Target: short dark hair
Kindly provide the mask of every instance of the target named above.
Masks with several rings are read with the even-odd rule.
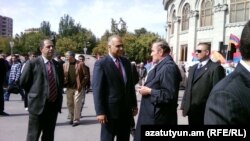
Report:
[[[78,58],[80,57],[84,59],[85,59],[85,56],[83,55],[79,55]]]
[[[250,20],[249,20],[244,27],[242,32],[241,34],[240,45],[240,49],[241,55],[243,60],[250,60]]]
[[[198,46],[201,45],[202,45],[206,46],[208,51],[210,52],[210,47],[211,49],[210,44],[203,42],[201,43],[199,43]]]
[[[154,42],[154,43],[158,44],[158,45],[162,50],[163,48],[163,53],[170,53],[170,49],[169,45],[165,40],[159,39]]]
[[[44,47],[44,41],[48,40],[52,42],[52,43],[54,42],[50,39],[44,39],[40,41],[39,46],[40,49]]]

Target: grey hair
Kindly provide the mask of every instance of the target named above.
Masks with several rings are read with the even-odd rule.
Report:
[[[68,51],[65,53],[72,57],[75,57],[75,53],[72,51]]]

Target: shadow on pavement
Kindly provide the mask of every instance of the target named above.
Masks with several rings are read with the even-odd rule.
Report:
[[[84,125],[89,125],[94,124],[98,124],[98,121],[96,120],[81,120],[79,125],[77,126]],[[72,126],[68,123],[70,122],[69,121],[58,123],[57,122],[56,126]]]
[[[28,113],[23,113],[13,114],[9,113],[9,116],[28,116],[30,114]]]
[[[87,115],[85,116],[81,116],[81,118],[87,118],[92,117],[96,117],[96,115]]]

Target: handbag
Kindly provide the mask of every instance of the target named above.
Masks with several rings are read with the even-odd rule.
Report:
[[[9,85],[7,88],[7,92],[17,94],[20,92],[20,89],[18,85],[16,84],[11,84],[13,85]]]

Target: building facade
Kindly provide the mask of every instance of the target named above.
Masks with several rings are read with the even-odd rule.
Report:
[[[167,11],[166,34],[166,39],[170,46],[172,50],[172,54],[176,62],[187,62],[192,61],[194,52],[197,44],[205,42],[211,44],[211,51],[219,51],[224,57],[228,59],[232,59],[234,53],[237,52],[237,47],[233,44],[229,43],[230,39],[230,35],[240,38],[242,30],[244,26],[249,19],[250,7],[250,0],[163,0],[164,9]],[[227,51],[229,48],[229,52]]]
[[[0,15],[0,36],[8,37],[12,37],[13,33],[13,22],[12,18],[7,17],[3,16]]]

